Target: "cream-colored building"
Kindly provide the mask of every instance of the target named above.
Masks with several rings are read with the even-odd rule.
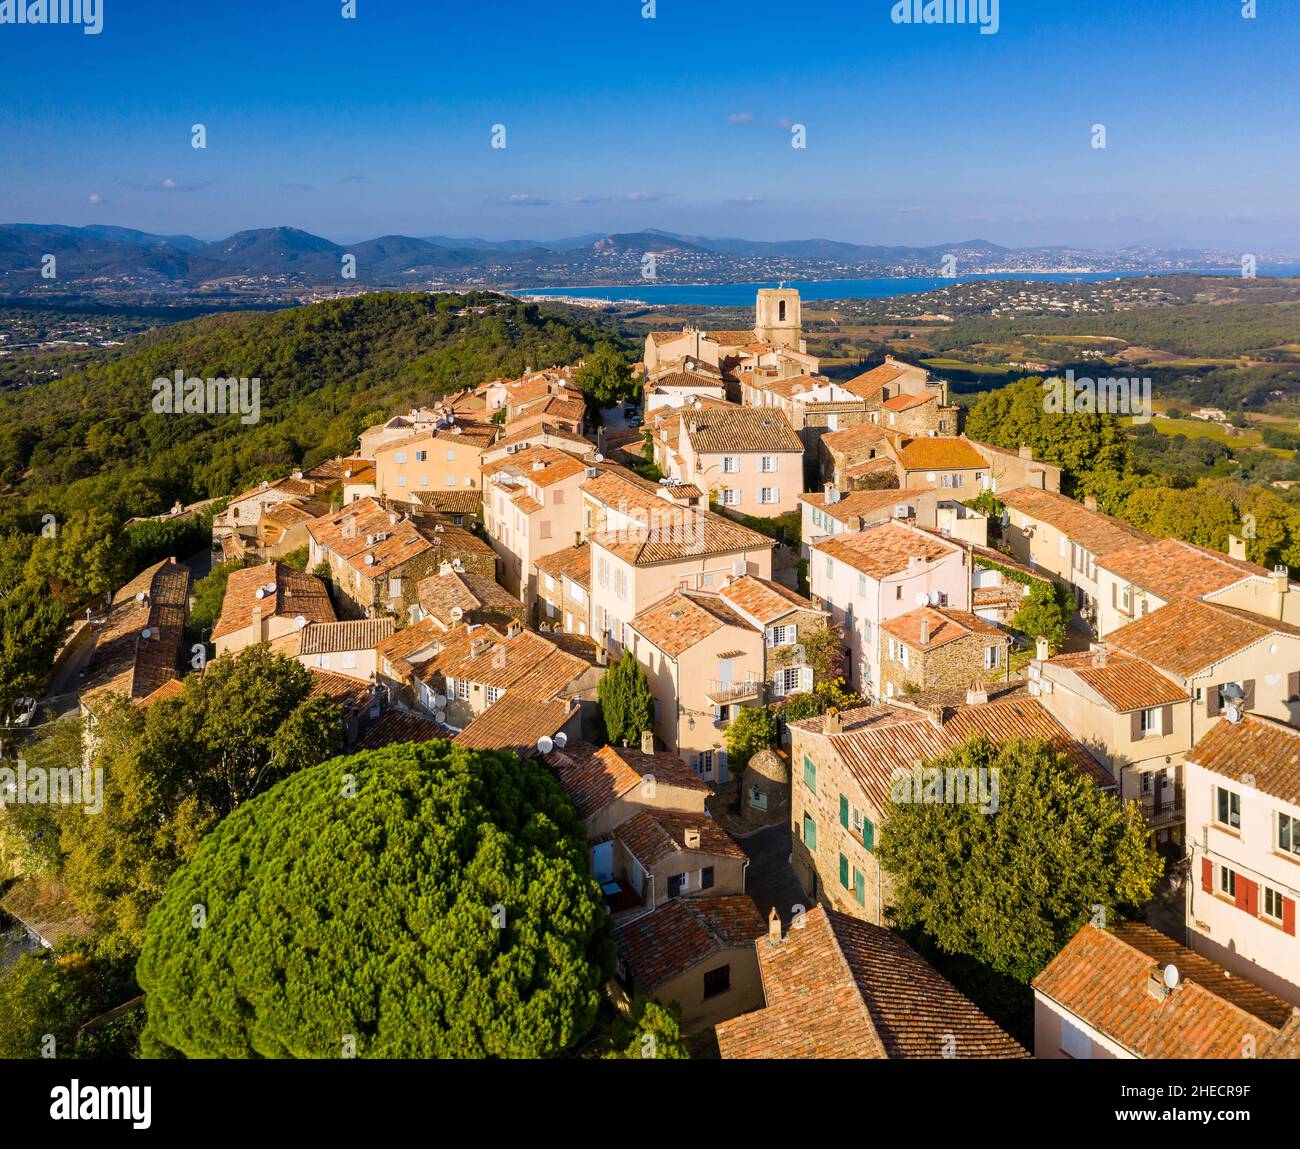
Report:
[[[746,408],[682,411],[677,453],[669,458],[668,476],[711,493],[711,497],[729,510],[760,516],[776,516],[796,509],[803,486],[803,444],[785,416],[780,412]]]
[[[228,578],[221,614],[213,628],[212,639],[218,655],[239,651],[257,643],[277,640],[315,623],[333,623],[336,619],[326,587],[319,579],[277,561],[232,571]]]
[[[435,489],[454,490],[474,490],[481,485],[482,454],[494,441],[497,429],[491,425],[448,417],[408,436],[375,446],[373,450],[377,493],[383,497],[414,503],[416,492]]]

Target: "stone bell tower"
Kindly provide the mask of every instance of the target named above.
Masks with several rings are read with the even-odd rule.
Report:
[[[757,294],[755,328],[758,341],[803,352],[806,346],[801,336],[801,305],[798,290],[782,287],[772,289],[760,289]]]

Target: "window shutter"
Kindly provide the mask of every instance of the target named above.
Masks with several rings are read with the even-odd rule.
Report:
[[[1296,904],[1293,899],[1283,898],[1282,903],[1283,914],[1282,915],[1282,921],[1284,932],[1291,936],[1295,936],[1296,931],[1295,924],[1295,912]]]
[[[1163,734],[1167,735],[1173,732],[1174,718],[1174,710],[1172,705],[1167,705],[1161,708],[1161,730]]]
[[[1131,713],[1131,740],[1136,741],[1141,740],[1143,736],[1142,727],[1142,710],[1136,710]]]
[[[1245,908],[1247,912],[1253,916],[1258,916],[1258,906],[1259,884],[1253,881],[1245,880],[1246,892],[1246,901]],[[1241,883],[1242,879],[1237,879]]]
[[[1235,879],[1235,904],[1239,909],[1246,910],[1248,905],[1249,895],[1249,891],[1252,884],[1249,880],[1238,874]]]
[[[814,673],[812,668],[808,667],[800,668],[800,673],[801,687],[803,691],[811,691],[814,687],[813,677]]]
[[[1118,584],[1113,581],[1111,585],[1112,593],[1112,607],[1118,610]]]
[[[1288,676],[1288,700],[1293,700],[1300,696],[1300,672],[1291,672]]]
[[[1244,701],[1244,710],[1253,710],[1255,706],[1255,679],[1248,679],[1243,681]]]
[[[839,800],[840,804],[840,822],[843,828],[848,828],[849,824],[849,805],[847,797],[841,793]]]
[[[778,488],[772,488],[773,496],[773,503],[779,503],[781,499],[781,494],[779,486]]]
[[[841,886],[847,889],[849,885],[849,863],[846,855],[839,854],[839,875]]]
[[[1203,857],[1202,862],[1202,887],[1205,892],[1209,893],[1213,893],[1213,862],[1207,857]]]
[[[863,821],[862,839],[864,847],[868,850],[873,850],[874,846],[874,826],[872,822],[864,816]]]
[[[1206,717],[1216,717],[1219,713],[1219,689],[1218,684],[1211,684],[1206,687]]]

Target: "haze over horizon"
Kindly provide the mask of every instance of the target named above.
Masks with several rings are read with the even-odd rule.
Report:
[[[642,19],[642,0],[583,0],[543,7],[518,0],[472,9],[359,0],[357,19],[341,19],[337,5],[227,3],[177,11],[154,0],[129,7],[108,1],[99,36],[64,27],[0,27],[0,95],[9,114],[0,123],[0,153],[6,160],[0,219],[34,223],[109,224],[212,240],[259,227],[290,226],[346,244],[388,234],[542,240],[652,228],[688,235],[928,246],[980,239],[1010,247],[1156,247],[1300,252],[1300,153],[1295,116],[1300,19],[1269,3],[1244,20],[1238,3],[1187,3],[1175,22],[1157,5],[1098,0],[1082,8],[1066,0],[1002,0],[996,36],[968,26],[895,26],[889,0],[826,4],[790,12],[735,0],[658,0],[655,19]],[[206,126],[207,149],[191,148],[191,126]],[[791,148],[793,124],[806,126],[807,148]],[[492,125],[506,125],[506,148],[491,147]],[[1093,124],[1106,125],[1107,148],[1092,147]]]

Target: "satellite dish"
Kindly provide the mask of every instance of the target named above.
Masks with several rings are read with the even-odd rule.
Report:
[[[463,616],[463,609],[457,606],[452,608],[449,613],[453,621],[460,621]]]
[[[929,597],[929,605],[934,606],[938,606],[940,602],[940,594],[936,591],[931,591]]]
[[[305,617],[300,615],[295,618],[294,623],[295,628],[300,630],[306,627],[307,621]]]
[[[255,599],[261,600],[265,598],[266,593],[264,588],[259,587],[255,593]]]
[[[266,585],[266,592],[268,595],[276,593],[276,583],[272,582]]]
[[[923,607],[929,605],[930,600],[929,596],[926,592],[922,591],[917,593],[916,598],[916,603],[918,607]]]
[[[1164,968],[1163,973],[1163,979],[1165,986],[1171,990],[1178,986],[1180,979],[1180,975],[1176,966],[1171,963]]]
[[[1243,716],[1242,712],[1236,705],[1228,705],[1224,711],[1224,715],[1228,722],[1235,724],[1240,722]]]
[[[599,463],[604,461],[604,457],[602,453],[598,452],[594,455],[595,462]]]
[[[1223,698],[1227,701],[1233,703],[1244,701],[1245,693],[1242,687],[1238,684],[1234,682],[1225,684],[1220,688]]]
[[[135,601],[142,604],[145,602],[147,595],[143,592],[138,592],[135,596]]]
[[[141,633],[141,637],[147,640],[152,637],[152,632],[150,628],[144,628]]]
[[[537,748],[540,753],[544,755],[548,754],[555,748],[555,743],[551,737],[544,735],[537,740]]]
[[[366,566],[374,565],[375,559],[372,554],[367,554],[364,561]]]
[[[445,708],[447,701],[447,697],[440,693],[435,693],[432,700],[435,709],[440,709]]]
[[[556,748],[563,748],[567,743],[567,734],[560,732],[555,735],[553,740]]]

